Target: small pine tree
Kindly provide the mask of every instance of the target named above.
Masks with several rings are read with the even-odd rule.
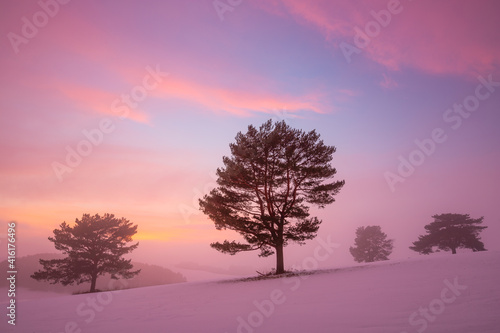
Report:
[[[47,238],[54,243],[56,249],[61,251],[68,256],[64,259],[38,260],[44,269],[34,273],[31,277],[36,280],[49,280],[52,284],[60,283],[66,286],[75,283],[91,282],[90,292],[96,292],[96,278],[107,273],[111,274],[111,278],[116,279],[120,276],[127,279],[137,275],[141,270],[131,271],[133,267],[129,260],[122,258],[123,255],[132,251],[138,247],[138,243],[129,246],[125,244],[132,241],[132,237],[137,231],[137,225],[133,226],[131,222],[123,218],[115,218],[113,214],[105,214],[104,216],[84,214],[81,220],[76,219],[75,224],[72,228],[64,221],[58,229],[53,230],[54,236]]]
[[[382,232],[380,226],[368,226],[364,227],[359,227],[356,231],[355,246],[349,248],[350,252],[353,256],[355,261],[360,262],[371,262],[384,260],[388,260],[388,256],[392,253],[393,247],[393,240],[388,240],[386,234]]]
[[[484,217],[476,219],[470,218],[469,214],[447,214],[433,215],[434,221],[424,227],[428,234],[419,236],[418,240],[409,248],[422,254],[429,254],[434,252],[436,246],[438,250],[449,251],[456,255],[456,249],[463,248],[472,249],[474,252],[479,251],[487,251],[480,239],[479,234],[487,226],[479,226],[483,221]]]

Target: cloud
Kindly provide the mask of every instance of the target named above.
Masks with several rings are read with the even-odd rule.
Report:
[[[62,26],[58,21],[48,27],[43,43],[36,51],[45,56],[52,55],[54,47],[62,51],[54,56],[52,69],[46,73],[41,72],[31,76],[30,90],[46,92],[45,98],[67,99],[66,107],[85,113],[113,116],[118,115],[112,104],[124,94],[129,94],[132,87],[142,83],[146,70],[146,66],[154,67],[158,65],[162,71],[174,71],[170,76],[164,78],[160,86],[148,93],[152,96],[165,100],[181,100],[191,102],[217,114],[225,113],[245,117],[258,113],[271,113],[284,108],[292,115],[301,112],[326,113],[332,111],[332,107],[325,104],[323,97],[331,93],[327,90],[305,85],[295,86],[282,78],[269,76],[265,73],[255,73],[253,69],[245,64],[246,59],[221,60],[219,50],[215,53],[201,54],[188,49],[183,49],[181,45],[164,57],[160,54],[165,52],[156,48],[136,48],[131,52],[127,52],[130,48],[129,41],[107,29],[100,29],[100,25],[79,16],[77,12],[69,10],[57,18],[66,24],[64,29],[55,29]],[[141,109],[140,102],[137,109],[130,108],[127,118],[136,122],[150,124],[152,115],[147,110]],[[23,86],[23,80],[13,71],[9,73],[14,85]],[[203,66],[194,69],[192,63],[208,63],[215,69],[207,72]],[[237,72],[238,82],[236,86],[232,80],[226,81],[228,76],[234,77]],[[157,63],[147,61],[154,58],[163,60]],[[226,37],[214,34],[216,45],[217,39]],[[170,63],[175,63],[175,67],[168,68]]]
[[[321,91],[310,92],[302,96],[295,96],[285,93],[254,91],[233,89],[221,86],[212,86],[199,82],[186,80],[181,78],[169,78],[160,88],[153,92],[155,96],[166,99],[173,98],[182,99],[194,102],[206,108],[215,112],[225,112],[236,115],[243,116],[250,116],[253,112],[266,113],[271,113],[284,108],[291,113],[297,113],[301,111],[308,111],[320,113],[326,113],[327,111],[321,102]]]
[[[405,66],[416,68],[423,71],[435,74],[475,75],[493,70],[500,65],[500,45],[496,41],[495,31],[500,31],[500,22],[497,18],[498,7],[496,1],[473,2],[462,0],[453,2],[401,2],[402,9],[400,13],[392,15],[390,23],[385,27],[381,27],[380,33],[372,38],[369,45],[361,51],[363,55],[391,70],[398,70]],[[353,44],[354,28],[358,27],[363,30],[368,22],[374,21],[371,11],[379,12],[387,9],[388,0],[370,1],[366,0],[353,3],[318,0],[305,2],[298,0],[276,0],[273,6],[263,5],[261,1],[259,6],[271,13],[275,13],[279,10],[288,12],[297,22],[311,26],[324,36],[326,40],[338,47],[341,41]]]

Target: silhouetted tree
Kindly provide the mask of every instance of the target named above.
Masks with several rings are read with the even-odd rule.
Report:
[[[245,134],[238,132],[235,143],[230,144],[231,157],[223,157],[224,167],[217,170],[217,181],[218,187],[214,189],[200,201],[200,208],[214,223],[217,230],[228,229],[236,231],[242,235],[245,243],[230,241],[211,243],[212,247],[219,251],[233,255],[242,251],[260,250],[259,256],[265,257],[276,253],[276,274],[284,273],[284,261],[283,248],[291,241],[303,244],[305,240],[314,239],[322,221],[315,217],[310,217],[308,203],[322,208],[334,202],[334,197],[344,185],[344,181],[323,182],[334,177],[336,170],[330,164],[336,148],[332,146],[326,146],[314,130],[308,133],[289,127],[284,121],[273,123],[270,119],[257,130],[254,126],[250,126]]]
[[[476,219],[470,218],[469,214],[448,214],[433,215],[434,221],[424,227],[428,234],[419,236],[418,240],[409,248],[423,254],[428,254],[433,253],[436,246],[438,250],[450,251],[451,249],[452,254],[456,254],[456,250],[460,248],[468,248],[474,251],[486,251],[483,244],[480,240],[479,233],[487,226],[479,226],[483,221],[484,217]]]
[[[125,244],[132,241],[132,237],[137,231],[137,225],[133,225],[125,218],[115,218],[113,214],[105,214],[104,216],[84,214],[81,220],[76,219],[75,224],[72,228],[64,221],[58,229],[53,230],[54,236],[48,238],[54,245],[56,249],[67,255],[64,259],[38,260],[44,268],[34,273],[31,277],[37,280],[49,280],[52,284],[59,283],[66,285],[71,285],[76,282],[78,284],[86,282],[91,282],[90,292],[96,291],[96,281],[98,276],[109,273],[113,279],[118,279],[118,276],[128,279],[138,274],[141,270],[131,271],[133,267],[130,261],[121,257],[139,247],[137,243],[129,246]]]
[[[350,247],[349,251],[353,255],[355,262],[371,262],[384,260],[388,260],[388,256],[392,253],[393,247],[393,240],[388,240],[386,234],[382,232],[380,226],[369,226],[363,227],[363,226],[356,229],[355,247]]]

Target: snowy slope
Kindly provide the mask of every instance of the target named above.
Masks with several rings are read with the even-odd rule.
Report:
[[[6,324],[5,313],[0,328],[2,332],[49,332],[53,333],[146,332],[308,332],[373,333],[430,332],[477,333],[500,332],[500,252],[481,252],[442,256],[428,256],[401,262],[392,261],[319,272],[306,276],[243,282],[233,280],[185,283],[128,290],[118,292],[18,301],[16,327]],[[6,311],[6,302],[0,307]]]

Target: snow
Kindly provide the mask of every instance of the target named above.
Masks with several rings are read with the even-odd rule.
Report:
[[[15,299],[18,301],[22,301],[30,299],[36,299],[52,297],[59,297],[65,296],[69,295],[64,293],[48,292],[40,291],[36,291],[26,288],[22,288],[16,287],[16,295]],[[8,292],[6,288],[0,288],[0,295],[7,295]]]
[[[308,275],[253,281],[229,280],[203,281],[142,288],[105,293],[18,300],[16,326],[8,325],[5,316],[0,326],[1,332],[97,333],[102,332],[245,332],[307,332],[374,333],[429,332],[477,333],[500,332],[500,289],[497,284],[500,273],[500,252],[478,252],[444,256],[426,256],[403,261],[389,261],[321,271]],[[3,298],[2,308],[5,312],[7,304]]]

